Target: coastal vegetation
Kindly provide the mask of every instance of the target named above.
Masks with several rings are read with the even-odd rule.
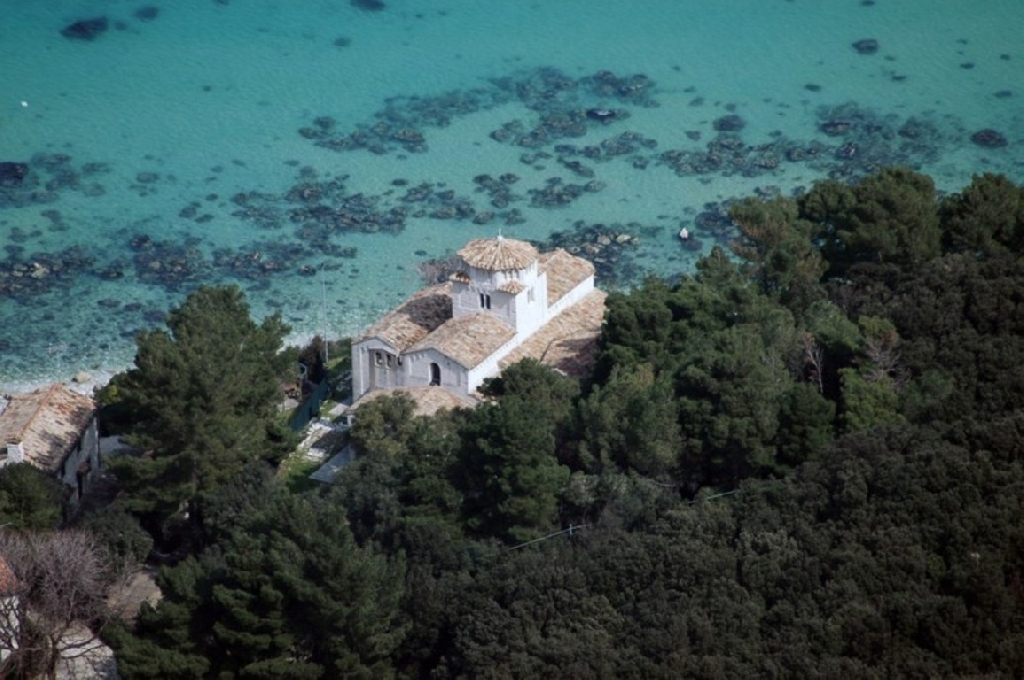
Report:
[[[106,627],[124,678],[545,677],[1013,677],[1024,668],[1024,191],[997,174],[977,176],[958,194],[940,195],[927,175],[896,167],[848,184],[828,179],[796,198],[747,199],[731,207],[737,234],[728,251],[716,246],[689,273],[609,294],[599,354],[591,376],[580,384],[528,360],[486,383],[481,407],[421,417],[401,394],[363,405],[350,436],[358,455],[333,485],[301,490],[273,473],[292,442],[275,416],[284,328],[275,316],[256,324],[236,288],[200,288],[168,316],[168,330],[142,334],[134,369],[116,377],[101,395],[109,417],[144,452],[116,464],[122,504],[155,541],[153,552],[170,557],[158,576],[164,599],[155,608],[144,604],[136,623]]]
[[[276,415],[281,396],[279,379],[287,357],[279,352],[288,329],[276,315],[255,324],[241,290],[236,287],[201,287],[167,315],[167,329],[140,333],[134,368],[115,376],[99,395],[113,423],[143,455],[115,457],[109,464],[126,498],[125,505],[157,539],[203,541],[196,534],[204,529],[204,504],[208,495],[255,461],[277,464],[296,444]]]

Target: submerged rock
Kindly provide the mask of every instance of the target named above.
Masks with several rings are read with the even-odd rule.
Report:
[[[29,166],[25,163],[13,162],[0,162],[0,186],[5,187],[16,187],[21,186],[29,170]]]
[[[827,135],[832,137],[845,135],[853,129],[853,124],[847,121],[839,120],[827,120],[819,125],[820,130]]]
[[[745,122],[739,115],[733,114],[729,114],[716,119],[713,124],[714,130],[721,132],[734,132],[742,130],[745,126]]]
[[[879,44],[877,40],[873,39],[862,39],[853,43],[852,46],[860,55],[871,55],[877,53],[879,49]]]
[[[134,13],[135,18],[141,21],[151,21],[157,18],[160,10],[157,6],[150,5],[139,8]]]
[[[382,11],[385,7],[385,3],[381,0],[351,0],[351,4],[352,6],[365,11]]]
[[[840,160],[853,160],[857,155],[859,151],[859,147],[856,143],[852,142],[846,142],[836,149],[835,153],[835,157]]]
[[[68,25],[61,31],[61,35],[69,39],[91,41],[95,39],[108,30],[109,26],[109,19],[105,16],[81,20]]]
[[[991,129],[984,129],[978,131],[971,135],[971,141],[976,145],[987,148],[993,148],[1004,147],[1008,145],[1008,141],[1006,137],[998,131]]]

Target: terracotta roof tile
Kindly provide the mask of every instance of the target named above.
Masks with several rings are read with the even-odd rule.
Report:
[[[54,471],[58,469],[69,451],[87,427],[95,411],[95,404],[90,397],[77,393],[62,385],[57,384],[28,393],[13,395],[5,410],[0,415],[0,447],[5,447],[9,443],[22,443],[26,461],[39,469]]]
[[[451,293],[453,281],[468,281],[468,274],[458,271],[445,283],[427,288],[413,295],[365,331],[356,342],[376,337],[403,353],[434,349],[451,358],[466,368],[474,368],[515,336],[515,330],[499,317],[485,313],[453,318]],[[532,356],[570,373],[580,373],[569,364],[575,362],[587,367],[593,358],[604,312],[604,293],[594,292],[576,305],[550,320],[507,360],[504,365],[527,356]],[[592,263],[559,249],[540,255],[528,242],[500,238],[471,240],[459,253],[466,263],[477,268],[506,271],[525,268],[535,260],[547,275],[548,303],[553,304],[595,272]],[[497,288],[505,293],[518,294],[528,287],[519,280],[508,280]]]
[[[458,408],[473,408],[478,403],[474,398],[467,396],[461,397],[442,387],[434,386],[423,386],[421,387],[405,387],[381,389],[374,390],[364,395],[349,407],[344,413],[349,414],[357,412],[358,408],[366,403],[388,395],[399,394],[404,394],[410,397],[415,403],[414,416],[431,416],[442,410],[452,410]]]
[[[518,280],[510,279],[501,284],[497,288],[498,291],[508,293],[514,295],[521,293],[527,289],[527,285]]]
[[[515,336],[515,330],[502,319],[487,313],[477,314],[450,319],[436,330],[425,337],[407,351],[413,352],[432,348],[444,354],[469,370],[476,366]]]
[[[400,305],[372,325],[357,338],[356,342],[360,342],[376,337],[394,347],[401,352],[417,343],[453,316],[453,309],[450,282],[426,288],[409,297]]]
[[[472,240],[458,252],[459,257],[470,266],[487,271],[501,271],[522,270],[538,259],[538,251],[528,242],[500,237],[493,239],[478,239]]]
[[[589,276],[593,276],[595,272],[593,264],[585,259],[571,255],[561,248],[542,254],[539,261],[539,269],[547,274],[548,298],[548,304],[552,305]]]
[[[597,353],[599,338],[604,317],[606,293],[595,290],[581,300],[550,320],[520,346],[498,363],[501,369],[528,357],[533,358],[574,378],[583,378],[592,366]]]

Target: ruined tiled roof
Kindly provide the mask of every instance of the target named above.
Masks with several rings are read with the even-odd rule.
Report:
[[[588,277],[593,276],[595,271],[592,263],[584,259],[570,254],[563,249],[559,248],[539,256],[539,270],[547,273],[548,299],[549,306],[554,304],[580,283]]]
[[[409,297],[399,306],[372,325],[357,338],[356,342],[360,342],[376,337],[402,352],[421,340],[453,316],[453,309],[450,282],[426,288]]]
[[[464,271],[458,271],[451,274],[449,280],[462,283],[470,283],[471,279],[468,273]]]
[[[487,313],[477,314],[450,319],[407,351],[411,352],[434,349],[449,357],[467,369],[472,369],[488,357],[504,344],[515,337],[515,330],[502,319]]]
[[[87,427],[95,411],[95,404],[90,397],[77,393],[58,383],[29,393],[13,395],[5,410],[0,415],[0,447],[5,447],[9,443],[21,443],[24,451],[25,461],[42,470],[55,471],[60,467],[71,448],[78,440]]]
[[[501,284],[497,288],[498,291],[514,295],[518,294],[527,289],[527,285],[516,279],[510,279]]]
[[[387,395],[404,394],[410,397],[415,403],[413,416],[432,416],[441,410],[452,410],[458,408],[472,408],[478,403],[474,398],[467,396],[461,397],[440,386],[419,386],[417,387],[404,387],[381,389],[374,390],[364,395],[354,403],[346,410],[346,414],[354,413],[364,404]]]
[[[500,236],[494,239],[478,239],[472,240],[458,252],[459,257],[470,266],[487,271],[505,271],[526,269],[532,263],[538,259],[538,251],[528,242],[512,239],[508,239]]]
[[[585,297],[550,320],[522,344],[498,363],[501,370],[525,358],[533,358],[574,378],[582,378],[587,374],[596,356],[601,328],[604,316],[606,293],[595,289]]]

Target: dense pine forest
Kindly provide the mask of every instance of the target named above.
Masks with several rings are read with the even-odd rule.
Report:
[[[350,435],[359,455],[332,486],[310,488],[284,482],[274,469],[295,443],[275,417],[285,327],[276,316],[256,324],[238,289],[200,289],[168,316],[167,329],[140,335],[135,368],[117,376],[101,395],[107,417],[148,453],[112,463],[122,494],[95,524],[117,555],[147,550],[169,557],[159,576],[163,602],[143,609],[135,627],[112,623],[103,628],[124,678],[486,678],[1015,677],[1024,671],[1024,192],[1003,176],[979,175],[959,193],[939,196],[930,178],[908,169],[888,169],[854,183],[823,181],[800,197],[742,200],[731,209],[738,237],[702,258],[694,273],[610,294],[597,362],[588,380],[575,382],[533,362],[518,363],[484,387],[488,400],[477,408],[418,418],[405,397],[382,398],[364,406]]]

